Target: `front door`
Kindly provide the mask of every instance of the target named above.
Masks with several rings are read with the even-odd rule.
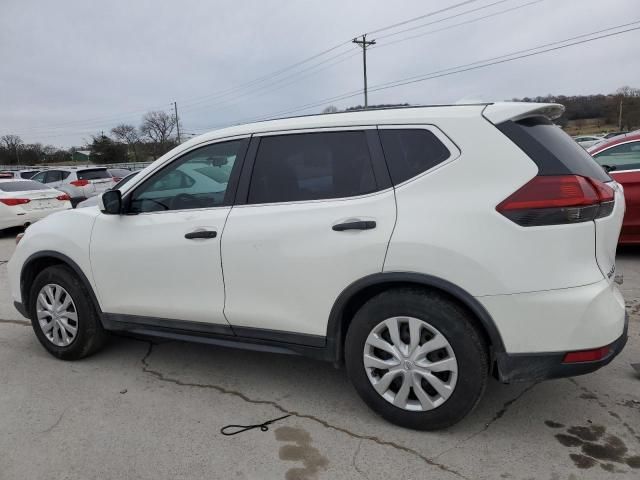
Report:
[[[246,151],[248,139],[239,139],[205,146],[188,152],[152,175],[125,195],[125,215],[99,215],[93,229],[90,254],[93,273],[103,311],[107,313],[132,315],[145,318],[197,322],[228,326],[223,314],[224,292],[220,253],[220,240],[232,200],[231,189],[227,189],[232,172],[238,169]]]

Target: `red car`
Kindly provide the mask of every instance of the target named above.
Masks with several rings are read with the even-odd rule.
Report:
[[[598,163],[609,171],[610,176],[623,186],[626,205],[626,209],[619,244],[640,244],[640,130],[628,134],[615,137],[591,147],[588,151]]]

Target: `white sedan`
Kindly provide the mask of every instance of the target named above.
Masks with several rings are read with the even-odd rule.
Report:
[[[585,135],[573,137],[576,142],[585,149],[604,141],[604,137],[596,136]]]
[[[36,181],[15,179],[0,180],[0,229],[27,225],[43,218],[52,213],[72,208],[70,199],[67,194],[50,188]]]

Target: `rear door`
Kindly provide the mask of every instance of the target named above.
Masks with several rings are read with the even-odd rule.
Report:
[[[323,344],[330,312],[338,295],[355,280],[382,271],[386,251],[395,221],[395,200],[375,127],[355,129],[291,132],[254,136],[250,152],[256,152],[245,165],[236,202],[228,218],[222,240],[222,262],[226,289],[225,316],[239,336],[285,339],[295,343]],[[304,334],[292,336],[285,333]]]

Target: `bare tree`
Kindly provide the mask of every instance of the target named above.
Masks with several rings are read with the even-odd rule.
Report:
[[[133,125],[121,124],[112,129],[111,131],[114,136],[118,141],[126,143],[133,152],[135,162],[138,161],[137,143],[138,145],[140,138],[137,129]]]
[[[617,95],[624,97],[640,97],[640,89],[631,87],[629,86],[624,86],[619,88],[616,92]]]
[[[329,113],[335,113],[339,111],[338,108],[333,105],[330,105],[328,106],[322,110],[323,115],[324,114]]]
[[[20,160],[19,149],[23,142],[19,135],[7,134],[0,137],[0,141],[5,147],[9,152],[13,152],[15,155],[15,162],[19,164]]]
[[[176,118],[174,115],[170,115],[163,111],[152,111],[144,115],[142,124],[140,127],[140,133],[161,148],[161,152],[165,150],[165,146],[171,139],[171,135],[176,127]]]

